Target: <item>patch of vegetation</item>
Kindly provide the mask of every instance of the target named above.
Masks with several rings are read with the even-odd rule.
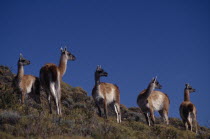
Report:
[[[3,124],[8,123],[13,125],[14,124],[18,123],[19,119],[20,119],[20,115],[16,112],[10,111],[2,111],[0,114],[0,124]]]
[[[35,103],[32,99],[28,98],[27,97],[26,104],[22,105],[20,103],[18,93],[12,83],[14,76],[8,68],[0,65],[0,138],[57,138],[76,138],[80,139],[87,138],[134,138],[132,139],[158,138],[162,139],[169,138],[198,138],[205,139],[210,137],[210,129],[206,127],[199,127],[199,132],[196,136],[195,132],[185,131],[184,127],[180,119],[170,118],[170,125],[165,125],[161,119],[157,119],[157,124],[151,127],[146,124],[144,116],[141,114],[140,109],[135,107],[129,108],[121,104],[122,121],[121,125],[117,123],[115,113],[109,109],[109,118],[107,119],[102,118],[97,115],[97,110],[91,96],[87,96],[87,92],[80,87],[73,87],[63,82],[61,83],[62,91],[62,116],[56,116],[55,106],[53,103],[53,114],[49,114],[49,108],[45,92],[41,92],[41,99],[42,103],[40,104]]]

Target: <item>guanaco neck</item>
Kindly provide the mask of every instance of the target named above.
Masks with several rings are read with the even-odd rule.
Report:
[[[99,86],[100,82],[100,75],[99,77],[95,75],[95,85],[96,87]]]
[[[18,64],[18,68],[17,79],[20,80],[21,80],[24,75],[24,70],[23,65]]]
[[[147,88],[144,94],[144,98],[147,99],[155,88],[153,84],[151,83],[150,83]]]
[[[66,58],[64,54],[61,54],[60,60],[59,67],[58,66],[60,73],[61,77],[65,74],[67,67],[67,63],[68,59]]]
[[[188,89],[185,89],[184,94],[184,101],[190,101],[190,93]]]

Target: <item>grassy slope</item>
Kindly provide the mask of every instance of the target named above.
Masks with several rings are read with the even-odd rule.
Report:
[[[25,105],[20,105],[18,93],[12,86],[12,81],[14,76],[7,67],[0,66],[0,138],[37,138],[67,138],[70,136],[76,138],[82,138],[86,137],[91,138],[161,138],[208,138],[210,135],[210,129],[203,127],[199,127],[199,134],[197,135],[193,132],[185,131],[182,122],[178,119],[174,118],[170,118],[170,125],[166,126],[161,120],[157,119],[157,124],[151,127],[147,126],[143,117],[138,108],[127,108],[121,104],[122,118],[122,124],[116,124],[116,118],[111,110],[109,120],[98,117],[96,108],[95,107],[93,101],[81,87],[72,87],[66,83],[62,83],[62,109],[63,115],[58,117],[55,113],[55,105],[53,110],[53,114],[49,114],[46,96],[44,92],[42,92],[42,104],[38,105],[32,99],[28,98]]]

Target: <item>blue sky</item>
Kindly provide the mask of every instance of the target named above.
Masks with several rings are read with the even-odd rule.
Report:
[[[0,64],[9,66],[15,74],[17,71],[17,62],[20,52],[26,58],[31,61],[31,65],[25,67],[25,73],[38,76],[40,68],[46,63],[58,63],[60,55],[60,47],[66,45],[77,58],[77,60],[72,62],[68,62],[68,68],[63,80],[73,86],[80,86],[86,90],[90,96],[94,83],[94,72],[97,65],[101,65],[110,75],[101,81],[117,84],[121,91],[121,103],[129,107],[133,106],[137,106],[136,101],[138,95],[140,91],[146,88],[152,77],[157,76],[159,81],[163,86],[162,91],[169,95],[171,102],[169,117],[179,117],[179,106],[183,100],[185,83],[190,83],[197,91],[191,95],[191,100],[196,106],[198,110],[198,120],[201,125],[210,126],[210,88],[209,84],[210,74],[210,57],[209,53],[210,49],[210,10],[209,12],[210,3],[208,0],[196,1],[192,0],[178,1],[155,1],[150,0],[148,1],[117,1],[109,0],[105,1],[99,0],[88,1],[84,0],[40,1],[42,0],[32,1],[21,0],[17,1],[0,0]]]

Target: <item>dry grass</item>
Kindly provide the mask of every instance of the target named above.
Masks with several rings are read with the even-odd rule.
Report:
[[[198,138],[205,139],[210,137],[210,130],[205,127],[200,127],[198,136],[194,132],[185,131],[182,122],[178,119],[174,118],[170,118],[170,125],[167,126],[161,122],[151,127],[147,126],[144,118],[137,108],[127,108],[123,105],[121,105],[122,117],[122,124],[117,124],[115,115],[111,110],[108,120],[102,118],[97,115],[97,110],[93,101],[81,87],[73,87],[65,83],[62,83],[62,108],[63,116],[57,116],[54,108],[53,114],[49,114],[46,96],[43,91],[41,95],[42,105],[37,104],[29,98],[26,104],[20,105],[17,93],[12,86],[12,82],[13,76],[9,69],[3,70],[0,66],[0,79],[1,83],[0,90],[0,138],[53,138],[76,138],[80,139],[87,138],[134,138],[143,138],[141,139],[150,138],[158,138],[162,139],[167,138]]]

